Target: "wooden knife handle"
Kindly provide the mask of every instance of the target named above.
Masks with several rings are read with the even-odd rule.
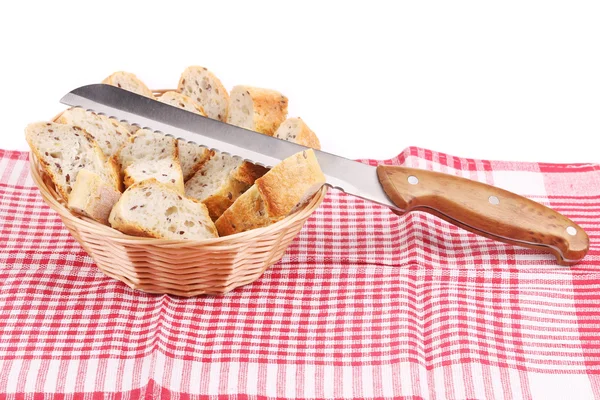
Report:
[[[424,170],[392,166],[378,166],[377,171],[380,182],[384,190],[393,203],[405,212],[422,211],[430,213],[471,232],[499,241],[549,252],[555,255],[560,265],[571,265],[577,263],[586,255],[589,248],[589,239],[585,231],[571,220],[551,209],[526,198],[496,187],[456,176]]]

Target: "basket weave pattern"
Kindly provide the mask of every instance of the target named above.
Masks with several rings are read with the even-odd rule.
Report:
[[[31,175],[45,202],[58,213],[64,224],[105,275],[123,282],[130,287],[147,293],[168,294],[188,297],[203,294],[224,294],[240,286],[248,284],[259,278],[267,268],[279,261],[306,221],[319,206],[328,191],[324,186],[305,206],[281,221],[269,226],[229,236],[199,241],[143,238],[124,234],[88,218],[74,215],[67,209],[66,204],[56,191],[53,183],[45,173],[34,154],[30,153]]]

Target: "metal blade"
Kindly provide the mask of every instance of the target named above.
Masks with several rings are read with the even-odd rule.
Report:
[[[197,114],[112,86],[103,84],[92,84],[75,89],[61,98],[61,103],[71,106],[81,107],[85,109],[160,132],[222,152],[241,157],[247,161],[268,167],[272,167],[284,159],[305,149],[306,147],[201,116]],[[399,210],[388,198],[378,180],[375,167],[367,165],[325,152],[314,150],[328,185],[353,195]]]

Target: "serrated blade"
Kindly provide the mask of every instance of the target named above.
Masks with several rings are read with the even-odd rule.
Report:
[[[267,167],[272,167],[284,159],[305,149],[306,147],[201,116],[197,114],[112,86],[103,84],[93,84],[80,87],[65,95],[60,101],[64,104],[85,109],[160,132],[222,152],[230,154]],[[379,183],[375,167],[364,164],[315,149],[316,156],[327,181],[327,185],[353,195],[399,210],[388,198]]]

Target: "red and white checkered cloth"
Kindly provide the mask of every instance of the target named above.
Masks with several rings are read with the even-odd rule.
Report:
[[[385,162],[441,171],[483,181],[527,196],[563,213],[586,229],[591,239],[591,252],[581,264],[570,268],[558,266],[552,256],[488,240],[469,233],[427,214],[415,213],[399,218],[383,207],[332,191],[281,260],[254,283],[222,297],[177,298],[136,292],[102,274],[42,200],[28,175],[27,153],[0,151],[1,234],[0,265],[0,390],[8,398],[42,398],[56,393],[93,398],[115,393],[124,398],[155,397],[177,398],[312,399],[404,398],[417,399],[600,399],[600,165],[491,162],[460,158],[411,147],[396,158]]]

